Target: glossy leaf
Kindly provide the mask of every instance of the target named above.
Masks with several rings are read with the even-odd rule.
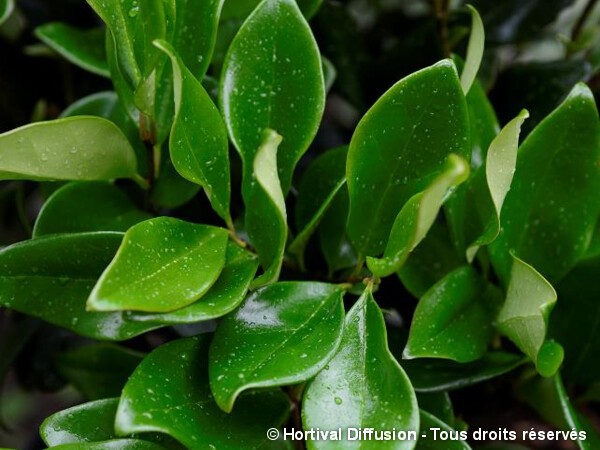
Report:
[[[578,434],[583,433],[583,439],[579,438],[575,440],[579,449],[584,450],[593,450],[600,442],[599,438],[595,435],[592,429],[587,430],[574,407],[571,403],[565,389],[559,374],[552,376],[554,377],[543,379],[538,377],[529,379],[519,390],[521,395],[529,405],[533,408],[546,420],[559,429],[567,432],[574,431]]]
[[[436,392],[432,393],[417,393],[417,399],[421,412],[425,411],[433,415],[441,421],[449,425],[454,423],[456,420],[450,395],[446,392]],[[428,428],[421,426],[423,430]]]
[[[298,194],[295,209],[296,229],[301,230],[308,226],[313,218],[318,217],[319,222],[317,231],[321,248],[331,272],[340,269],[356,265],[356,257],[346,235],[345,228],[348,212],[348,194],[346,186],[337,188],[345,179],[345,163],[348,149],[346,145],[329,150],[316,158],[306,170],[297,186]],[[319,213],[321,207],[328,202],[328,198],[333,191],[337,191],[321,217]]]
[[[480,16],[476,9],[470,5],[468,7],[472,16],[471,34],[470,35],[467,50],[467,54],[463,71],[462,70],[460,81],[465,95],[467,95],[475,79],[481,63],[483,55],[485,40],[485,33],[482,21]]]
[[[154,44],[167,54],[171,60],[173,70],[175,109],[175,116],[169,142],[172,162],[174,166],[181,175],[188,180],[203,186],[215,211],[231,226],[231,217],[229,212],[230,196],[230,182],[227,131],[219,112],[202,85],[184,65],[172,46],[163,41],[158,41]]]
[[[474,269],[469,266],[464,266],[453,271],[427,291],[419,301],[412,320],[408,342],[403,354],[408,359],[422,357],[445,358],[464,363],[473,361],[483,356],[494,332],[492,324],[501,300],[501,293],[493,285],[486,283]]]
[[[499,313],[497,320],[499,330],[513,341],[535,364],[538,371],[544,376],[548,377],[554,375],[562,362],[563,356],[562,346],[553,341],[547,341],[546,338],[549,316],[556,302],[556,293],[553,287],[532,267],[523,261],[515,257],[505,303]]]
[[[105,32],[103,28],[98,28],[87,30],[83,30],[76,28],[64,23],[55,22],[42,25],[35,29],[35,35],[47,45],[69,61],[78,66],[84,69],[101,76],[109,77],[110,75],[106,59],[105,44]]]
[[[242,249],[232,242],[228,242],[225,265],[218,279],[206,294],[197,301],[186,307],[171,312],[158,314],[150,313],[128,313],[126,317],[130,320],[137,321],[148,321],[167,324],[188,323],[193,323],[221,317],[234,310],[244,299],[258,266],[258,261],[256,257],[246,250]]]
[[[350,196],[350,211],[347,225],[348,233],[358,252],[364,256],[375,256],[382,252],[395,219],[403,206],[412,196],[425,189],[443,168],[447,155],[453,153],[463,156],[468,154],[468,125],[466,105],[455,68],[451,61],[445,60],[417,72],[401,80],[383,95],[360,121],[351,139],[347,167],[347,177]]]
[[[288,399],[279,391],[252,392],[240,397],[233,412],[228,414],[221,411],[212,398],[209,386],[207,364],[209,340],[205,335],[193,338],[176,340],[160,347],[152,352],[135,371],[124,388],[117,412],[116,425],[117,433],[124,436],[133,433],[155,431],[170,435],[188,448],[212,447],[226,450],[251,449],[278,449],[283,447],[279,442],[267,440],[265,431],[271,427],[278,427],[286,418],[289,408]]]
[[[504,352],[489,352],[479,360],[464,364],[440,359],[419,359],[403,361],[403,365],[414,387],[417,392],[441,392],[459,389],[499,377],[521,366],[525,361],[524,357]]]
[[[524,109],[517,117],[508,123],[494,139],[491,143],[485,155],[485,162],[465,185],[463,189],[456,198],[449,201],[447,211],[455,233],[459,235],[455,237],[458,248],[465,251],[468,262],[472,262],[480,247],[489,244],[495,240],[500,232],[500,220],[503,203],[510,189],[517,160],[517,153],[521,126],[529,114]]]
[[[436,219],[439,211],[450,190],[467,179],[469,172],[469,165],[465,160],[455,155],[451,154],[444,169],[431,183],[426,189],[410,198],[400,211],[393,224],[383,258],[367,257],[367,265],[374,275],[381,277],[388,276],[399,270],[407,259],[410,253],[424,238]]]
[[[114,259],[100,277],[87,302],[88,309],[95,311],[109,311],[132,310],[152,312],[168,312],[187,306],[202,297],[216,281],[223,268],[228,234],[225,230],[210,226],[194,224],[171,218],[161,217],[139,223],[128,230]]]
[[[379,430],[390,430],[419,431],[419,413],[415,394],[408,378],[401,367],[388,350],[384,320],[380,310],[368,288],[349,312],[346,319],[346,326],[338,352],[328,364],[306,388],[303,401],[302,417],[304,429],[317,428],[328,430],[352,427],[373,427]],[[366,449],[373,446],[369,441],[328,441],[308,440],[307,445],[308,449]],[[378,448],[411,449],[415,447],[416,441],[384,441],[378,443]]]
[[[285,202],[279,179],[277,161],[278,147],[283,138],[271,130],[266,130],[261,146],[256,154],[253,167],[256,182],[246,203],[245,225],[252,244],[257,250],[264,273],[254,281],[253,287],[257,287],[274,282],[278,279],[281,269],[287,237],[287,216]]]
[[[119,396],[122,388],[130,375],[143,358],[143,354],[117,345],[105,343],[98,343],[69,350],[59,354],[56,358],[56,368],[61,375],[72,384],[89,400],[94,400]],[[114,407],[116,411],[116,401]]]
[[[55,180],[105,180],[117,178],[140,178],[136,171],[136,160],[134,152],[126,137],[111,121],[97,117],[89,117],[81,116],[34,123],[0,134],[0,179]]]
[[[14,9],[14,0],[0,0],[0,25],[6,21],[11,14]]]
[[[451,242],[448,231],[444,226],[438,223],[434,223],[427,235],[413,252],[403,267],[399,270],[398,275],[404,286],[414,297],[419,298],[431,287],[449,273],[463,264],[463,260],[457,253]]]
[[[490,248],[493,265],[505,285],[508,281],[512,260],[509,251],[530,264],[551,282],[558,280],[570,269],[585,252],[594,230],[596,220],[600,213],[600,198],[596,194],[600,189],[600,124],[592,93],[584,84],[578,84],[567,99],[530,134],[521,146],[511,187],[504,202],[503,208],[502,231]]]
[[[283,194],[288,192],[295,165],[314,138],[324,109],[325,90],[319,50],[309,27],[294,0],[263,0],[248,18],[232,42],[225,60],[221,78],[220,101],[230,136],[244,163],[244,177],[243,190],[245,199],[249,198],[255,157],[263,139],[262,134],[264,129],[273,129],[284,138],[278,154],[278,166]]]
[[[421,429],[426,430],[430,432],[425,434],[426,437],[421,436],[417,443],[416,450],[436,450],[440,448],[439,434],[441,431],[452,432],[451,436],[455,436],[456,431],[451,427],[435,416],[425,411],[421,410],[420,413]],[[470,450],[471,448],[465,440],[452,440],[454,439],[444,441],[444,450]],[[438,439],[434,439],[433,431],[428,430],[437,429]]]
[[[600,354],[600,301],[599,303],[600,286],[597,281],[600,273],[600,258],[596,257],[578,264],[556,287],[559,300],[550,318],[549,334],[563,346],[565,351],[565,359],[561,371],[567,385],[576,384],[588,385],[600,381],[600,362],[597,355]]]
[[[165,148],[163,148],[160,167],[160,176],[155,181],[151,194],[153,204],[158,208],[163,208],[174,209],[186,204],[190,201],[197,195],[201,188],[200,186],[185,179],[179,174],[173,166],[169,153]]]
[[[338,286],[323,283],[303,282],[286,282],[271,285],[257,291],[245,301],[235,313],[228,316],[220,323],[211,345],[209,367],[211,389],[215,400],[224,411],[229,412],[240,393],[252,387],[268,387],[301,383],[316,375],[327,363],[335,353],[341,339],[344,319],[343,292]]]
[[[86,311],[86,301],[97,279],[114,256],[123,237],[123,233],[107,232],[88,233],[67,234],[42,237],[16,244],[6,248],[0,252],[0,305],[34,316],[87,337],[105,340],[125,340],[160,326],[151,322],[143,323],[127,323],[121,313],[103,313]]]
[[[42,208],[36,221],[33,233],[34,237],[58,233],[74,233],[92,231],[125,231],[137,223],[152,218],[149,214],[138,209],[127,195],[114,185],[108,182],[97,181],[99,182],[72,182],[55,191],[48,199]]]
[[[137,439],[113,439],[108,441],[94,442],[83,442],[68,444],[64,444],[52,447],[55,450],[164,450],[165,447],[163,447],[155,443]]]

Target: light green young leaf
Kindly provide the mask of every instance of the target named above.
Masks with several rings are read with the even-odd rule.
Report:
[[[363,428],[371,427],[381,430],[390,430],[419,431],[419,412],[416,397],[408,377],[388,349],[385,325],[381,311],[373,299],[371,291],[367,289],[348,313],[346,319],[346,325],[338,352],[328,364],[308,385],[304,392],[302,415],[302,421],[305,429],[317,428],[328,430],[346,429],[350,427]],[[311,450],[318,449],[334,450],[365,449],[372,448],[372,443],[365,441],[332,441],[308,440],[307,448]],[[414,449],[416,441],[380,441],[377,448],[398,450]]]
[[[277,162],[278,146],[282,141],[282,137],[272,130],[267,129],[264,133],[262,143],[255,157],[253,167],[255,182],[250,191],[246,203],[246,212],[245,221],[247,231],[251,241],[258,253],[264,273],[253,282],[254,288],[276,281],[279,276],[283,259],[287,235],[287,218],[285,201],[279,180]]]
[[[64,234],[42,237],[12,245],[0,251],[0,305],[36,317],[84,336],[102,340],[126,340],[162,325],[151,322],[141,323],[126,322],[121,312],[103,313],[86,311],[86,301],[99,276],[114,256],[123,238],[123,234],[114,232],[82,233]]]
[[[297,384],[315,376],[334,355],[341,339],[344,321],[343,290],[331,284],[308,282],[285,282],[270,285],[257,291],[245,301],[235,313],[227,316],[219,325],[210,349],[209,368],[210,384],[215,400],[224,411],[230,412],[240,393],[252,387],[267,387]]]
[[[213,400],[209,385],[207,362],[210,339],[204,335],[191,338],[173,341],[159,347],[146,357],[130,378],[123,390],[116,416],[116,430],[119,435],[126,436],[132,433],[155,431],[167,434],[176,439],[187,448],[217,448],[221,450],[255,449],[268,450],[282,449],[282,443],[268,440],[265,431],[272,427],[278,427],[285,419],[289,410],[289,403],[285,395],[278,390],[247,393],[239,398],[233,411],[229,414],[222,412]]]
[[[535,267],[545,278],[554,283],[567,273],[585,253],[593,234],[597,219],[600,215],[600,152],[600,123],[592,92],[583,84],[577,84],[563,103],[531,132],[521,146],[510,190],[506,196],[502,209],[502,226],[499,236],[489,247],[492,263],[497,274],[504,284],[508,284],[512,262],[511,253]]]
[[[497,320],[498,329],[528,356],[535,364],[538,371],[542,376],[549,377],[555,374],[563,360],[563,351],[561,346],[553,341],[546,340],[549,316],[556,302],[557,297],[554,289],[547,280],[532,267],[518,258],[513,256],[514,261],[505,303],[500,311]]]
[[[229,227],[233,227],[229,210],[230,198],[230,176],[227,131],[221,115],[201,84],[185,66],[171,45],[164,41],[155,41],[155,45],[169,56],[172,62],[174,85],[175,116],[169,142],[172,162],[177,171],[186,179],[203,186],[213,208],[226,222]]]
[[[124,192],[109,182],[97,181],[99,182],[72,182],[60,188],[51,195],[43,206],[37,218],[33,232],[34,237],[58,233],[72,233],[92,231],[120,231],[124,232],[132,226],[140,222],[151,218],[151,215],[138,209]]]
[[[471,362],[483,356],[494,333],[492,324],[502,297],[499,289],[483,280],[471,266],[464,266],[453,271],[428,290],[419,301],[411,325],[409,339],[403,354],[405,359],[420,358],[444,358],[463,363]]]
[[[14,9],[14,0],[0,0],[0,25],[9,17]]]
[[[139,223],[128,230],[118,251],[113,260],[100,277],[88,299],[87,306],[90,311],[113,311],[132,310],[152,312],[169,312],[191,304],[203,296],[215,282],[223,269],[228,235],[226,230],[210,226],[195,224],[168,217],[160,217]]]
[[[118,178],[131,178],[143,183],[136,170],[137,165],[135,154],[130,144],[118,127],[108,120],[97,117],[81,116],[34,123],[0,134],[0,179],[5,180],[23,179],[40,181],[45,180],[108,180]]]
[[[239,31],[230,46],[224,63],[220,88],[220,103],[231,138],[244,163],[243,192],[245,201],[250,197],[254,160],[263,139],[262,131],[271,128],[284,137],[278,156],[279,173],[283,194],[288,193],[294,168],[314,138],[324,110],[325,90],[320,54],[314,37],[295,0],[264,0],[256,8]]]
[[[469,163],[457,155],[451,154],[444,169],[431,183],[426,189],[410,198],[400,211],[393,224],[383,258],[367,257],[367,265],[374,275],[382,277],[390,275],[399,270],[407,259],[411,251],[422,241],[433,224],[443,203],[451,189],[468,179],[469,169]]]
[[[454,64],[449,60],[445,60],[419,71],[399,81],[379,99],[360,121],[351,139],[346,170],[350,202],[350,210],[347,225],[347,231],[360,256],[376,256],[383,252],[395,219],[406,202],[414,195],[424,190],[442,170],[449,154],[454,153],[467,159],[470,150],[469,141],[469,130],[466,104]]]
[[[105,77],[110,77],[110,73],[106,59],[105,32],[104,28],[98,28],[87,30],[82,30],[63,23],[55,22],[42,25],[35,29],[35,35],[47,45],[69,61],[82,68],[98,75]]]
[[[166,324],[176,324],[193,323],[221,317],[234,310],[244,299],[258,266],[258,260],[254,255],[230,241],[227,245],[226,260],[223,270],[215,283],[206,294],[197,301],[186,307],[171,312],[159,314],[153,313],[126,313],[126,319],[134,321],[147,321]]]
[[[472,6],[468,5],[472,15],[472,26],[468,44],[467,53],[464,69],[461,75],[461,85],[466,96],[467,95],[475,79],[481,63],[483,55],[485,42],[485,33],[482,20],[476,9]]]

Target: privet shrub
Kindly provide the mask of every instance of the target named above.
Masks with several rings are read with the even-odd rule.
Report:
[[[547,426],[566,431],[581,449],[598,448],[588,419],[570,403],[568,393],[592,405],[598,398],[600,240],[594,230],[600,213],[600,125],[593,93],[581,80],[591,74],[595,48],[585,24],[593,2],[585,9],[567,46],[571,64],[586,70],[566,81],[537,63],[517,65],[495,83],[511,86],[494,103],[503,106],[502,129],[484,88],[494,84],[494,59],[501,60],[500,44],[523,42],[554,19],[565,2],[548,2],[553,12],[512,4],[489,20],[491,49],[478,79],[484,48],[484,27],[477,10],[434,1],[422,20],[433,29],[409,34],[418,43],[401,40],[369,51],[349,13],[374,33],[394,6],[324,4],[314,0],[176,0],[87,0],[104,25],[87,31],[62,23],[44,23],[34,31],[41,42],[76,65],[112,81],[114,92],[100,92],[77,100],[56,119],[33,122],[0,135],[0,180],[32,180],[13,183],[43,202],[30,237],[0,251],[0,305],[9,310],[13,332],[33,326],[20,313],[64,329],[33,323],[38,329],[3,343],[6,367],[31,335],[59,335],[47,373],[58,374],[81,392],[81,404],[49,416],[41,426],[41,437],[50,448],[111,448],[272,449],[276,448],[343,449],[468,449],[480,439],[453,411],[450,397],[478,403],[473,417],[506,400],[534,407]],[[299,441],[283,440],[286,430],[393,429],[400,437],[385,441],[330,441],[313,434]],[[319,46],[307,21],[313,17],[323,45]],[[439,432],[450,432],[462,440],[440,441]],[[410,61],[398,70],[393,58]],[[481,11],[489,14],[490,2],[481,2]]]

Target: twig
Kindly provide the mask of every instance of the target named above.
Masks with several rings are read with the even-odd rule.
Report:
[[[580,16],[574,26],[572,33],[571,39],[574,43],[580,36],[586,21],[598,2],[598,0],[588,0],[588,1]]]

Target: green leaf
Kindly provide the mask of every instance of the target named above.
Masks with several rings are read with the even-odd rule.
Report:
[[[544,277],[553,282],[562,277],[584,255],[593,233],[597,218],[600,214],[600,198],[597,194],[600,190],[600,124],[592,93],[584,84],[578,84],[565,101],[532,132],[521,146],[511,187],[504,202],[500,235],[490,247],[490,253],[495,270],[503,282],[507,283],[512,263],[511,251],[519,258],[534,266]]]
[[[481,63],[483,56],[485,41],[485,33],[482,21],[480,16],[476,9],[470,5],[467,5],[472,15],[472,20],[471,33],[469,39],[465,64],[465,66],[460,79],[463,92],[467,95],[475,79]]]
[[[426,437],[420,436],[415,450],[436,450],[440,449],[440,439],[439,434],[443,431],[450,433],[452,432],[451,436],[455,436],[456,431],[447,424],[435,416],[421,409],[420,414],[421,429],[429,431],[425,435]],[[445,450],[470,450],[471,448],[465,440],[446,440],[443,445]],[[437,429],[438,437],[434,440],[434,434],[432,429]],[[464,434],[465,438],[468,434],[465,430]]]
[[[453,271],[427,291],[419,301],[412,320],[408,342],[403,355],[408,359],[423,357],[444,358],[464,363],[476,360],[483,356],[494,333],[492,323],[502,298],[499,289],[483,280],[475,270],[469,266],[464,266]]]
[[[346,326],[338,352],[328,364],[307,387],[304,394],[302,416],[304,429],[317,428],[326,430],[345,429],[349,427],[372,427],[378,430],[398,430],[419,432],[419,412],[415,394],[408,378],[387,347],[385,324],[380,310],[368,288],[348,313],[346,320]],[[310,440],[306,443],[309,449],[370,449],[373,445],[367,441],[326,441]],[[416,441],[387,441],[378,443],[378,448],[387,449],[411,449],[415,447]]]
[[[256,182],[246,202],[246,208],[245,223],[248,234],[252,243],[257,250],[264,273],[253,282],[253,287],[257,287],[274,282],[278,279],[282,265],[287,235],[287,218],[285,202],[278,175],[277,156],[282,137],[272,130],[265,130],[263,141],[255,157],[253,168]]]
[[[114,431],[114,420],[119,398],[107,398],[86,403],[58,412],[46,418],[40,427],[40,434],[45,443],[50,447],[64,444],[111,440],[116,438]]]
[[[72,233],[92,231],[125,231],[137,223],[152,218],[149,214],[138,209],[127,195],[114,185],[108,182],[99,181],[97,182],[72,182],[60,188],[51,195],[43,206],[36,221],[33,233],[34,237],[58,233]]]
[[[452,402],[448,393],[449,392],[434,392],[432,393],[417,393],[417,398],[420,409],[434,415],[435,417],[449,425],[455,422],[456,420],[454,413]],[[421,426],[421,429],[428,429],[422,426]]]
[[[34,34],[47,45],[69,61],[82,68],[98,75],[105,77],[111,77],[106,59],[105,36],[105,32],[104,28],[96,28],[88,30],[82,30],[64,23],[55,22],[45,24],[35,29]]]
[[[442,172],[428,185],[426,189],[410,198],[400,211],[393,224],[383,258],[367,257],[367,265],[374,275],[381,277],[388,276],[399,270],[407,259],[411,251],[422,241],[433,224],[443,203],[451,189],[468,179],[469,169],[468,162],[458,156],[451,154]]]
[[[118,66],[131,88],[136,89],[142,80],[149,76],[154,68],[158,58],[158,51],[152,45],[153,40],[165,37],[166,29],[165,8],[161,0],[149,0],[141,2],[134,0],[86,0],[106,24],[110,31],[114,36],[115,53]]]
[[[138,432],[155,431],[168,434],[189,448],[211,447],[225,450],[252,449],[278,449],[283,447],[280,443],[267,441],[266,429],[279,426],[286,418],[289,408],[288,400],[280,391],[252,392],[240,397],[233,412],[229,414],[222,412],[212,398],[209,385],[207,365],[209,342],[207,335],[177,340],[164,345],[153,351],[138,367],[124,388],[117,412],[116,425],[117,433],[123,436]]]
[[[298,4],[302,12],[307,19],[308,20],[316,14],[324,0],[298,0]]]
[[[248,18],[234,39],[227,54],[222,72],[220,102],[230,136],[244,163],[243,191],[245,200],[250,194],[255,156],[263,140],[262,134],[265,129],[273,129],[284,138],[278,153],[278,166],[283,194],[289,190],[295,165],[312,141],[317,131],[324,108],[325,90],[319,50],[309,27],[294,0],[263,0]]]
[[[128,348],[106,343],[99,343],[71,349],[57,355],[55,362],[58,372],[73,385],[89,400],[94,400],[119,396],[122,388],[134,369],[143,360],[143,355]]]
[[[300,383],[316,375],[327,363],[337,350],[342,334],[344,320],[343,291],[337,286],[323,283],[305,282],[285,282],[271,285],[257,291],[247,299],[235,313],[227,316],[219,325],[210,350],[209,371],[211,388],[216,402],[225,412],[230,412],[238,395],[249,388],[279,386]]]
[[[167,324],[188,323],[193,323],[221,317],[232,311],[243,301],[258,266],[258,260],[253,254],[239,247],[232,242],[228,242],[225,265],[216,282],[202,298],[188,306],[168,313],[157,314],[149,313],[128,313],[126,317],[130,320],[137,321],[148,321]]]
[[[168,151],[161,151],[160,177],[156,179],[151,192],[152,202],[157,208],[162,208],[175,209],[187,203],[197,195],[201,188],[200,186],[185,179],[175,170]]]
[[[139,181],[139,176],[136,171],[136,158],[130,143],[116,125],[106,119],[82,116],[34,123],[0,134],[0,179],[5,180],[23,179],[30,180],[105,180],[117,178],[131,178]]]
[[[412,196],[423,190],[442,171],[449,152],[463,156],[468,155],[468,124],[466,104],[454,65],[450,60],[444,60],[432,66],[417,72],[399,81],[379,99],[360,121],[352,137],[348,156],[347,176],[350,199],[350,209],[347,227],[348,233],[358,252],[363,256],[376,256],[382,252],[395,219],[403,206]]]
[[[305,229],[315,217],[319,220],[317,231],[321,248],[331,272],[340,269],[356,265],[356,257],[346,235],[345,228],[348,212],[348,194],[347,189],[338,187],[345,179],[345,164],[348,150],[347,146],[341,146],[327,151],[320,155],[309,165],[297,186],[298,192],[295,208],[296,229],[300,230]],[[319,213],[321,207],[328,203],[327,207],[322,216]],[[333,198],[328,202],[332,192],[337,192]]]
[[[164,450],[164,447],[154,443],[138,439],[113,439],[108,441],[94,442],[83,442],[68,444],[63,444],[58,446],[52,447],[55,450]]]
[[[8,18],[10,16],[14,9],[14,0],[0,0],[0,25],[4,23]]]
[[[500,233],[500,220],[502,207],[507,194],[510,189],[517,161],[517,153],[521,126],[529,113],[524,109],[517,117],[508,123],[494,139],[491,143],[485,155],[485,163],[476,171],[474,175],[464,186],[457,196],[449,201],[447,211],[455,233],[455,238],[458,248],[465,251],[468,262],[472,262],[480,247],[492,243]]]
[[[435,359],[419,359],[403,361],[403,365],[416,391],[429,393],[434,392],[442,392],[450,390],[456,390],[496,378],[509,372],[522,365],[526,360],[521,356],[503,352],[489,352],[479,360],[468,363],[458,363],[447,360]]]
[[[575,431],[578,436],[573,440],[581,450],[591,450],[600,443],[599,439],[592,429],[586,429],[579,415],[571,403],[565,389],[560,375],[557,374],[550,378],[542,378],[536,377],[529,380],[520,387],[519,392],[526,402],[541,415],[544,419],[557,428],[566,432]]]
[[[210,226],[195,224],[167,217],[160,217],[139,223],[128,230],[115,257],[101,276],[89,297],[87,305],[91,311],[109,311],[134,310],[152,312],[168,312],[187,306],[202,297],[216,281],[225,263],[225,254],[228,235],[226,230]]]
[[[515,256],[510,282],[507,291],[506,300],[497,318],[497,325],[500,331],[514,342],[535,364],[540,374],[547,377],[554,375],[562,363],[563,353],[562,347],[554,341],[547,341],[546,338],[549,316],[556,302],[556,293],[553,287],[532,267]]]
[[[47,236],[15,244],[0,251],[0,305],[34,316],[87,337],[105,340],[124,340],[161,326],[152,322],[142,323],[134,323],[126,322],[121,313],[103,313],[86,311],[86,301],[97,279],[113,257],[121,242],[123,234],[114,232],[93,232]]]
[[[424,295],[427,290],[449,273],[463,264],[463,260],[458,255],[450,240],[448,230],[442,224],[434,223],[426,236],[411,254],[410,257],[398,273],[398,275],[404,286],[414,297],[419,298]]]
[[[230,182],[227,131],[219,112],[202,85],[184,65],[172,47],[166,41],[156,41],[155,45],[167,54],[171,60],[173,69],[175,109],[175,116],[169,142],[172,162],[175,168],[185,179],[203,186],[214,210],[232,227],[232,223],[229,210],[230,198]]]
[[[582,384],[586,385],[600,381],[600,362],[597,355],[600,354],[600,304],[598,300],[600,293],[600,285],[597,281],[600,273],[600,258],[596,257],[578,264],[556,287],[559,300],[551,316],[550,321],[549,335],[556,340],[565,348],[565,359],[561,372],[567,384]]]

